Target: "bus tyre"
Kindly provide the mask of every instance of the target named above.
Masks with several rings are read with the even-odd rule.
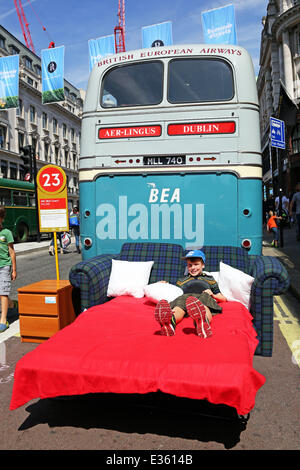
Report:
[[[20,223],[17,228],[17,242],[25,242],[28,240],[29,230],[26,224],[22,223]]]

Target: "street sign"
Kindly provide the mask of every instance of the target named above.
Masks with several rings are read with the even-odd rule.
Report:
[[[270,118],[270,130],[271,146],[276,148],[285,149],[285,125],[284,121],[271,117]]]
[[[66,183],[66,176],[64,171],[60,167],[53,165],[47,165],[39,170],[36,178],[38,190],[38,204],[40,228],[40,232],[61,232],[69,230],[67,194]]]

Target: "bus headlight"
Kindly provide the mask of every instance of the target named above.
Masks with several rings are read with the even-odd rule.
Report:
[[[83,242],[85,247],[88,248],[90,248],[92,245],[92,239],[88,237],[86,238],[85,238]]]
[[[244,239],[241,244],[244,249],[250,250],[252,243],[250,239]]]

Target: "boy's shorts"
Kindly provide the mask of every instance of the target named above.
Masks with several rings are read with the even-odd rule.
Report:
[[[188,297],[192,296],[195,297],[200,300],[203,304],[209,308],[213,316],[214,315],[215,315],[222,312],[222,308],[208,293],[204,293],[198,294],[199,293],[192,294],[194,293],[190,293],[188,294],[184,294],[178,297],[170,303],[170,307],[173,309],[176,305],[182,309],[187,313],[186,305],[186,301]]]
[[[5,295],[5,296],[10,294],[11,286],[11,266],[9,265],[0,268],[0,295]]]

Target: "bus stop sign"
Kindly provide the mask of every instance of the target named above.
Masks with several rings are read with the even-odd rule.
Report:
[[[285,149],[285,125],[284,121],[271,117],[270,120],[270,126],[271,142],[271,146],[276,148]]]

